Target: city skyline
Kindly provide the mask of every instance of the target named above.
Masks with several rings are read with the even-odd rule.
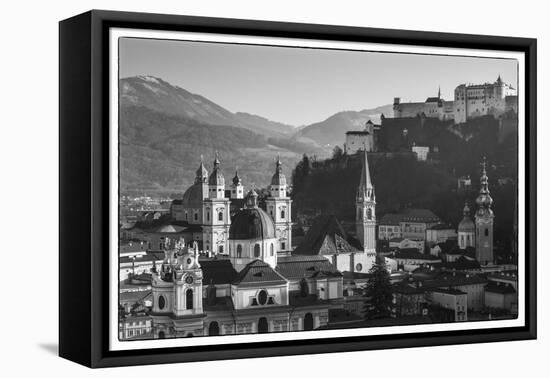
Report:
[[[352,51],[260,46],[181,41],[153,40],[122,38],[120,44],[120,78],[143,75],[155,76],[194,93],[205,97],[233,112],[246,112],[294,126],[301,126],[321,121],[338,112],[350,110],[356,111],[391,104],[394,97],[400,97],[403,102],[417,102],[436,95],[440,87],[443,99],[452,100],[455,87],[463,83],[477,83],[494,82],[499,75],[507,83],[517,86],[517,61],[508,59]]]

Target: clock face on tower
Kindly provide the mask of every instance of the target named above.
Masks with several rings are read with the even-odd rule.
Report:
[[[193,282],[193,277],[189,275],[185,278],[185,282],[188,284],[192,284]]]

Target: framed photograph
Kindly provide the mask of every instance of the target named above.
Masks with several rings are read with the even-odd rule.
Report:
[[[536,40],[520,38],[102,11],[92,11],[60,22],[60,356],[91,367],[194,361],[529,339],[536,337]]]

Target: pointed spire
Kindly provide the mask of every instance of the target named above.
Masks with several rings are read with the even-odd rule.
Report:
[[[441,99],[441,88],[439,84],[438,91],[438,99]]]
[[[363,162],[360,181],[358,191],[358,197],[365,198],[374,199],[374,188],[372,184],[368,162],[366,147],[363,150]]]
[[[476,204],[478,205],[478,213],[480,213],[479,209],[489,209],[493,201],[490,195],[488,184],[488,178],[486,169],[487,167],[487,162],[484,156],[482,164],[481,162],[482,170],[480,181],[480,189],[479,194],[476,200]]]
[[[218,151],[216,149],[215,154],[215,159],[213,165],[214,163],[214,169],[216,169],[220,164]]]

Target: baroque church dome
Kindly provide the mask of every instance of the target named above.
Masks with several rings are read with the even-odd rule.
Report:
[[[198,208],[202,207],[203,197],[203,189],[201,183],[195,184],[189,187],[184,193],[182,199],[182,204],[184,208]]]
[[[253,190],[247,195],[245,208],[239,210],[232,221],[229,231],[229,239],[237,240],[260,239],[270,239],[275,238],[275,226],[270,216],[262,209],[257,206],[257,195]]]

